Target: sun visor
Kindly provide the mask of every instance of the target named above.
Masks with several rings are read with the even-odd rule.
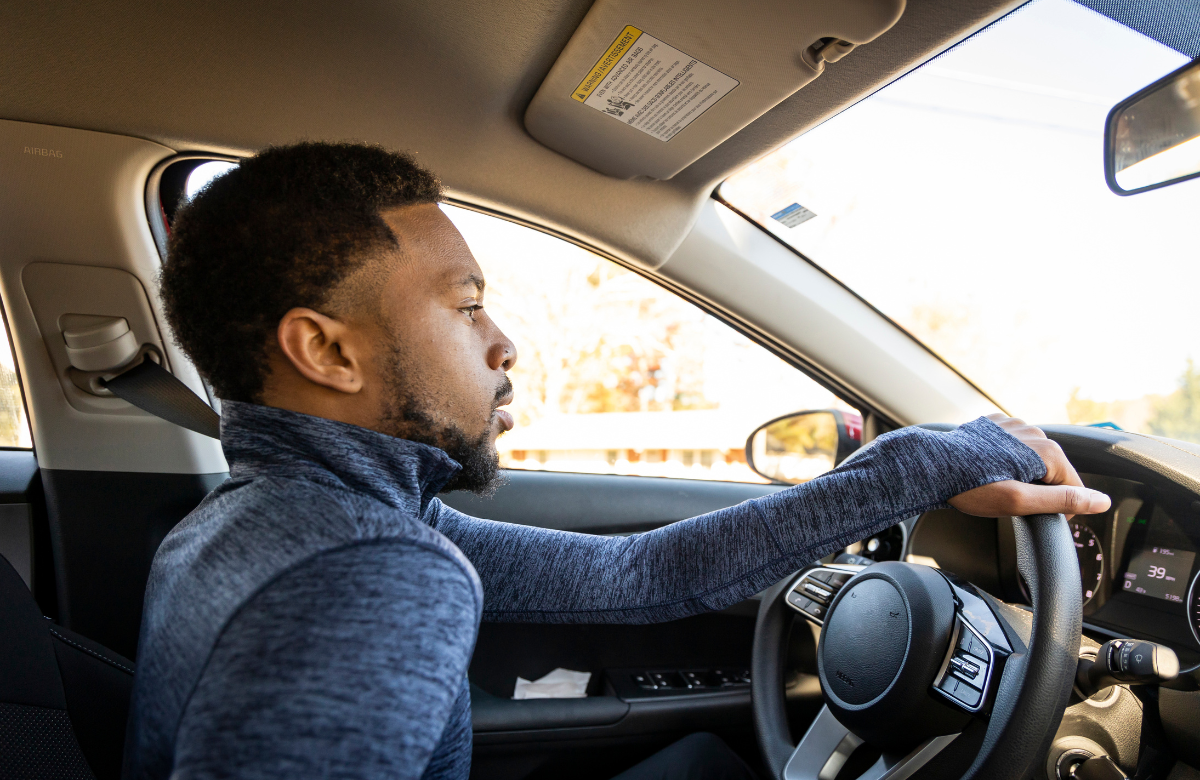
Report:
[[[525,114],[526,129],[541,143],[600,172],[619,178],[670,178],[821,74],[826,66],[887,31],[902,15],[905,0],[816,0],[734,3],[712,0],[597,0],[540,86]]]

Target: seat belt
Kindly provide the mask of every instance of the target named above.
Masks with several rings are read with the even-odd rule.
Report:
[[[103,386],[122,399],[150,414],[182,427],[215,439],[220,439],[220,416],[180,380],[157,363],[145,358],[141,363],[104,382]]]

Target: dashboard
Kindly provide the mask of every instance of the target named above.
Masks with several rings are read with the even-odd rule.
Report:
[[[1200,502],[1179,491],[1164,490],[1141,482],[1084,473],[1085,484],[1108,494],[1113,500],[1112,510],[1101,515],[1077,516],[1070,523],[1081,574],[1084,621],[1096,630],[1122,636],[1132,636],[1166,644],[1194,662],[1200,657],[1200,590],[1197,553],[1200,549]]]

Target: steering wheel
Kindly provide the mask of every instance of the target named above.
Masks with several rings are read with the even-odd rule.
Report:
[[[834,780],[853,752],[865,742],[880,755],[859,780],[904,780],[922,769],[922,780],[1021,780],[1042,763],[1068,701],[1076,671],[1082,619],[1080,576],[1073,541],[1064,515],[1040,515],[1013,519],[1019,567],[1032,595],[1033,612],[1000,602],[952,575],[933,568],[901,562],[881,562],[868,567],[816,566],[778,583],[765,594],[758,613],[752,658],[752,701],[756,731],[770,778],[783,780]],[[790,738],[785,705],[785,664],[787,636],[798,611],[823,624],[817,652],[818,672],[825,704],[797,746]]]

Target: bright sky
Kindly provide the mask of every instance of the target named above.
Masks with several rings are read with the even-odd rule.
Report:
[[[721,194],[916,334],[1015,413],[1043,423],[1067,421],[1065,404],[1073,389],[1097,401],[1171,393],[1190,356],[1200,361],[1200,254],[1196,216],[1200,208],[1200,179],[1123,199],[1110,192],[1103,179],[1102,130],[1110,106],[1185,63],[1187,58],[1068,0],[1038,0],[978,36],[762,160],[724,184]],[[768,217],[796,201],[819,216],[790,229]]]

